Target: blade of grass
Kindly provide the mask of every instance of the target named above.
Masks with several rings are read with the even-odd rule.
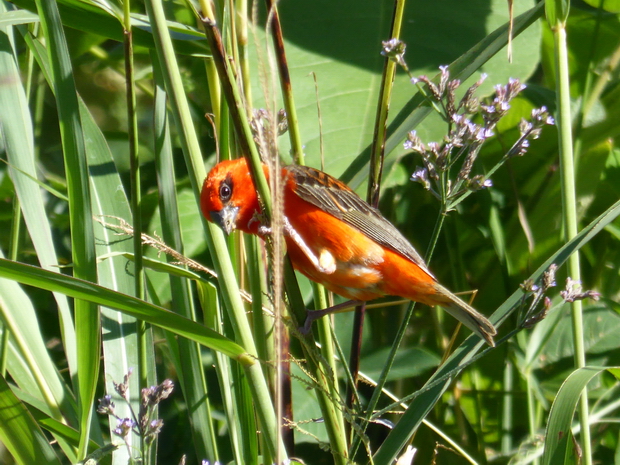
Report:
[[[75,453],[79,445],[79,432],[75,429],[52,418],[51,413],[46,405],[31,395],[30,393],[11,384],[10,386],[12,391],[18,399],[28,406],[29,411],[40,427],[51,433],[57,440],[67,458],[72,463],[78,462]],[[100,449],[101,445],[91,440],[89,444],[89,454]]]
[[[218,375],[218,381],[222,398],[223,409],[229,426],[231,447],[234,459],[238,463],[243,463],[245,458],[243,452],[245,439],[241,433],[242,425],[238,424],[235,406],[234,392],[232,388],[233,383],[232,378],[232,368],[228,359],[224,357],[219,352],[214,352],[214,358],[216,359],[215,368]],[[218,301],[218,294],[215,286],[210,283],[200,282],[196,282],[199,298],[204,314],[204,325],[216,331],[221,331],[221,322],[220,305]]]
[[[279,73],[281,90],[285,107],[288,125],[288,132],[292,149],[293,158],[303,165],[303,147],[299,128],[297,115],[292,88],[292,84],[284,47],[284,40],[279,16],[275,0],[266,0],[267,9],[270,19],[269,25],[272,31],[272,36]]]
[[[571,429],[573,416],[578,403],[584,392],[589,381],[607,368],[601,367],[580,367],[568,376],[558,391],[550,411],[545,436],[545,445],[542,460],[542,465],[561,465],[581,462],[576,459],[579,455],[575,450],[575,446]]]
[[[31,389],[32,394],[36,392],[38,398],[44,401],[52,413],[53,418],[60,421],[77,421],[76,407],[73,395],[58,372],[46,349],[34,307],[25,292],[16,283],[5,280],[0,280],[0,311],[5,329],[11,332],[11,345],[15,346],[27,367],[26,372],[12,373],[11,362],[9,358],[9,371],[19,385],[24,389]],[[34,386],[29,382],[34,380]],[[4,259],[0,252],[0,258]]]
[[[55,0],[46,1],[37,0],[37,8],[46,42],[55,92],[63,148],[69,200],[69,212],[71,228],[71,247],[74,266],[73,270],[76,277],[93,282],[97,281],[96,259],[85,149],[77,95],[69,53],[63,28]],[[90,302],[77,300],[74,304],[77,348],[77,370],[80,375],[76,380],[77,384],[81,439],[78,458],[84,459],[90,434],[92,411],[99,371],[100,341],[100,317],[98,309]]]
[[[118,173],[114,168],[113,157],[103,135],[81,100],[80,107],[87,142],[86,149],[88,155],[90,179],[92,190],[92,208],[94,216],[109,215],[120,218],[130,218],[130,211],[128,201],[122,188],[122,182]],[[114,387],[114,382],[120,383],[129,372],[138,367],[138,348],[136,321],[133,317],[121,313],[111,308],[101,307],[102,324],[103,366],[105,374],[106,393],[112,396],[116,404],[116,412],[122,419],[131,417],[130,407],[118,394]],[[109,260],[98,260],[98,283],[107,288],[126,294],[132,294],[134,290],[134,280],[132,275],[127,272],[127,260],[121,254],[132,250],[130,242],[121,240],[110,230],[99,223],[95,223],[96,251],[98,256],[110,256]],[[129,377],[127,395],[134,411],[139,411],[140,397],[140,389],[138,377]],[[113,451],[113,464],[127,463],[129,458],[126,446]],[[130,435],[124,439],[133,447],[137,447],[138,438],[134,435]],[[116,426],[112,421],[109,428],[113,430]]]
[[[114,308],[126,314],[163,328],[219,351],[236,360],[243,365],[255,365],[255,359],[247,353],[241,346],[205,327],[163,308],[138,299],[134,297],[111,290],[90,282],[47,271],[40,268],[0,258],[0,278],[5,278],[28,285],[51,291],[61,292],[70,297],[87,300],[96,304]]]

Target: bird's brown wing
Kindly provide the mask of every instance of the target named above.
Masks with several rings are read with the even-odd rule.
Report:
[[[292,165],[285,168],[294,177],[295,185],[295,193],[304,200],[318,207],[337,218],[356,228],[381,245],[390,249],[402,255],[415,263],[431,276],[423,259],[407,240],[378,210],[367,203],[345,184],[331,176],[314,168],[298,165]]]

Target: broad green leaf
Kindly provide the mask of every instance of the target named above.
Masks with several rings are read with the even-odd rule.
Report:
[[[584,343],[587,354],[604,354],[615,349],[617,345],[617,336],[620,330],[620,315],[602,303],[585,305],[583,310],[584,332]],[[557,310],[564,313],[563,317],[556,324],[543,352],[544,364],[552,364],[563,358],[572,358],[574,350],[573,346],[571,322],[570,315],[561,309]]]
[[[313,383],[301,369],[295,364],[292,367],[292,392],[293,396],[296,429],[295,430],[296,443],[321,441],[326,442],[329,440],[325,427],[324,422],[319,420],[322,416],[321,410],[319,406],[315,390],[312,389]]]
[[[417,376],[439,365],[441,361],[439,357],[431,352],[422,348],[407,348],[398,352],[391,370],[387,378],[389,380],[401,379],[409,377]],[[378,379],[384,366],[389,352],[389,348],[385,348],[374,352],[370,355],[362,357],[360,371],[372,379]]]
[[[602,8],[606,11],[616,13],[620,13],[620,0],[584,0],[584,2],[594,7],[598,8]]]

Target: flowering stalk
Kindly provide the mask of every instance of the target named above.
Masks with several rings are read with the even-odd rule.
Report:
[[[163,420],[155,418],[158,404],[163,400],[169,397],[175,387],[171,379],[165,379],[161,384],[141,389],[141,396],[140,412],[137,417],[132,408],[129,397],[129,381],[132,371],[125,375],[122,383],[114,383],[115,392],[130,406],[131,417],[122,418],[115,413],[115,405],[110,394],[98,400],[100,401],[96,412],[114,417],[118,423],[112,432],[123,440],[133,461],[142,463],[143,458],[134,459],[128,439],[132,432],[140,437],[147,449],[142,452],[144,456],[148,456],[148,449],[152,444],[163,427]]]
[[[520,136],[497,164],[485,175],[472,175],[474,164],[485,141],[494,135],[494,130],[500,120],[510,110],[510,102],[526,87],[517,79],[511,79],[505,86],[497,85],[495,98],[488,104],[481,103],[474,93],[487,77],[483,74],[466,92],[462,99],[457,103],[455,93],[461,83],[459,79],[450,80],[448,66],[442,66],[440,81],[438,85],[425,76],[411,79],[416,84],[424,83],[428,91],[428,98],[435,102],[435,106],[448,125],[448,133],[442,142],[423,143],[415,130],[410,132],[403,148],[420,154],[424,166],[418,167],[411,176],[412,180],[420,183],[440,201],[443,214],[451,211],[471,193],[492,186],[491,175],[511,157],[524,155],[527,151],[531,140],[538,138],[543,126],[555,123],[545,107],[533,110],[529,121],[523,118],[519,125]],[[454,179],[450,179],[450,171],[458,168],[458,173]],[[480,124],[474,120],[482,120]]]

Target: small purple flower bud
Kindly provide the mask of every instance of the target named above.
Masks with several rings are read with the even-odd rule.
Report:
[[[420,153],[424,153],[426,150],[426,148],[415,130],[413,130],[408,133],[407,139],[404,143],[405,150],[411,150]]]
[[[481,126],[475,134],[475,140],[480,141],[482,142],[488,138],[492,137],[494,134],[491,129],[486,128]]]
[[[116,428],[113,431],[114,434],[121,437],[125,437],[131,432],[132,428],[136,426],[135,422],[129,418],[122,419],[118,419]]]
[[[114,414],[115,403],[111,400],[111,396],[106,394],[103,398],[99,399],[99,404],[97,408],[97,412],[101,414],[115,415]]]
[[[573,280],[569,276],[566,281],[566,286],[565,290],[561,291],[560,294],[565,301],[570,303],[579,300],[590,298],[596,301],[600,299],[600,293],[590,290],[582,291],[581,282],[577,280]]]
[[[423,185],[426,190],[430,190],[430,183],[427,168],[417,167],[413,174],[411,175],[410,180],[416,182],[418,182]]]

